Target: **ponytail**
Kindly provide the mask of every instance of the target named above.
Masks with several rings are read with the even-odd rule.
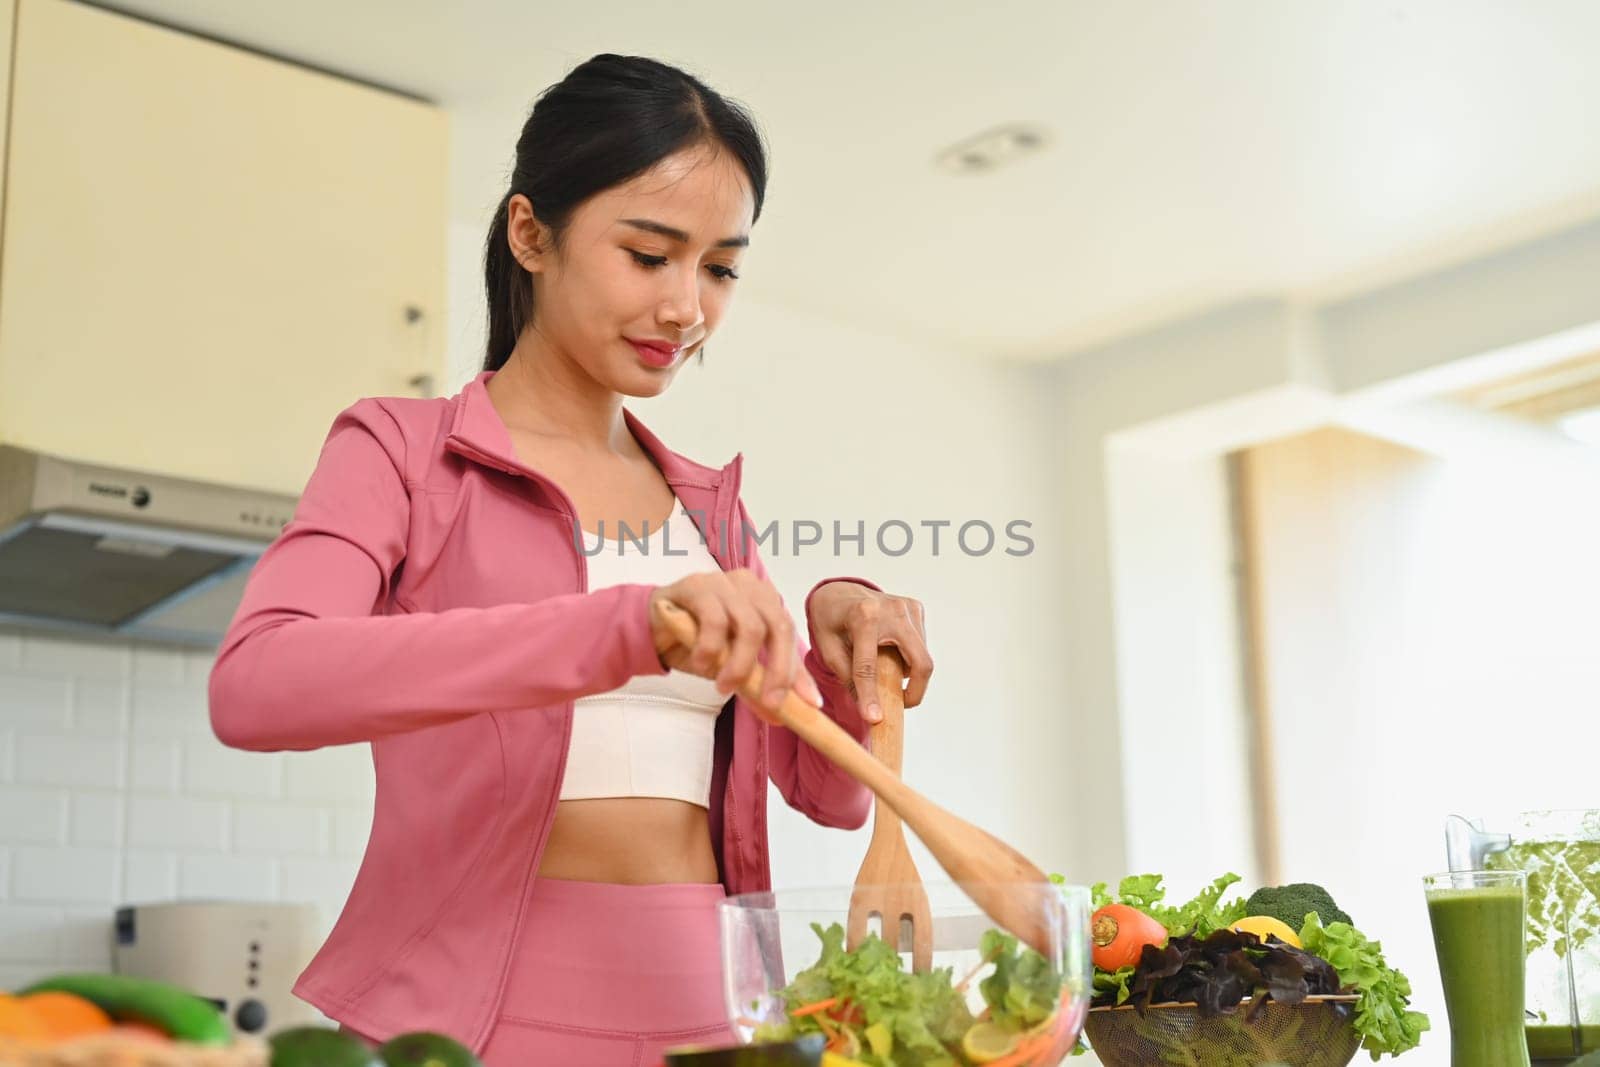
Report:
[[[513,194],[508,192],[499,205],[490,229],[485,250],[485,271],[488,323],[484,370],[499,370],[507,361],[523,329],[531,317],[532,301],[531,275],[516,259],[508,242],[509,201]]]

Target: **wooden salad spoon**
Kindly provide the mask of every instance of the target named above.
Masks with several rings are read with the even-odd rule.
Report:
[[[897,951],[910,949],[913,972],[923,973],[932,969],[933,925],[929,899],[906,842],[901,817],[880,797],[875,797],[872,835],[853,888],[847,920],[847,947],[853,950],[867,937],[871,915],[880,916],[881,939]],[[870,728],[869,743],[871,754],[898,779],[902,771],[905,667],[897,650],[890,645],[877,650],[877,680],[882,720]],[[902,944],[903,924],[910,924],[909,944]]]
[[[910,826],[948,875],[997,924],[1049,959],[1053,958],[1052,927],[1046,905],[1051,896],[1037,888],[1048,880],[1042,871],[1013,848],[979,828],[941,808],[910,787],[820,709],[790,689],[774,716],[780,723],[875,794]],[[651,607],[681,648],[680,654],[663,653],[663,659],[685,664],[698,635],[698,623],[688,610],[668,600],[658,598]],[[749,702],[760,705],[764,670],[759,662],[737,688]],[[714,678],[724,657],[704,675]]]

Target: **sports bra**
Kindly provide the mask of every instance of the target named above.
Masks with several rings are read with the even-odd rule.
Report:
[[[672,668],[664,675],[637,675],[616,690],[575,699],[572,731],[560,800],[639,796],[679,799],[709,808],[715,722],[728,697],[719,693],[711,680]],[[694,521],[675,497],[673,514],[663,524],[647,523],[645,529],[614,529],[604,522],[599,534],[582,531],[591,591],[622,583],[670,584],[689,574],[719,569]]]

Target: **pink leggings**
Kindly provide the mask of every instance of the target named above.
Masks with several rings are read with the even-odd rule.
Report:
[[[692,1045],[721,1046],[735,1044],[723,1004],[717,903],[725,894],[719,884],[666,884],[635,886],[539,878],[536,882],[513,957],[500,1013],[480,1057],[486,1067],[532,1067],[538,1065],[585,1067],[656,1067],[668,1049]]]
[[[728,1024],[722,994],[720,940],[716,903],[725,896],[721,884],[667,884],[638,886],[544,879],[535,882],[498,1019],[481,1058],[487,1067],[516,1067],[531,1064],[568,1064],[595,1067],[654,1067],[668,1048],[689,1044],[732,1044],[736,1040]]]

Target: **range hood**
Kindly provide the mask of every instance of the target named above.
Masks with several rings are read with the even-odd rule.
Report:
[[[0,445],[0,624],[60,629],[148,641],[215,647],[237,608],[250,568],[291,517],[297,500],[289,496],[79,463],[17,447]]]

